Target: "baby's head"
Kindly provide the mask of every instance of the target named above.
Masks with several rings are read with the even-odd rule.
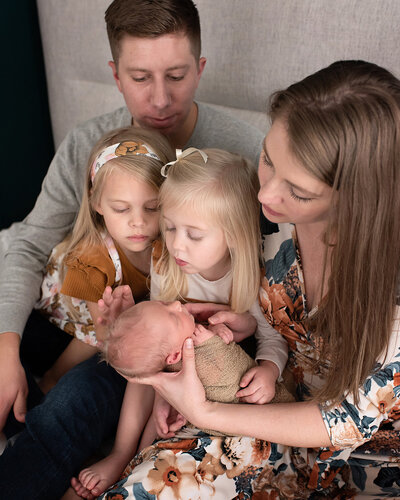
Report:
[[[133,378],[153,374],[163,370],[168,365],[178,362],[181,358],[182,345],[185,339],[194,333],[194,318],[179,301],[167,303],[156,301],[147,301],[135,305],[120,315],[113,326],[103,349],[105,359],[111,365],[125,378]]]

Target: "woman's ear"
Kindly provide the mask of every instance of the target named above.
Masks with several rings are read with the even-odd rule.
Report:
[[[167,355],[166,360],[167,365],[171,365],[176,363],[180,361],[182,357],[182,350],[178,350],[180,351],[176,351]]]

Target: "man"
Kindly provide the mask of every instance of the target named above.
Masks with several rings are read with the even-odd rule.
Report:
[[[68,486],[70,478],[95,451],[103,439],[111,435],[117,423],[125,382],[111,369],[94,358],[80,365],[66,375],[40,404],[26,414],[27,381],[19,357],[20,336],[39,293],[43,269],[51,249],[61,241],[71,227],[82,196],[84,173],[90,150],[99,137],[106,131],[131,124],[157,129],[167,136],[175,147],[217,147],[240,153],[255,161],[261,148],[262,134],[257,129],[194,101],[194,95],[206,63],[201,55],[200,27],[197,9],[190,0],[114,0],[107,10],[105,18],[113,59],[109,64],[118,88],[124,97],[127,106],[91,120],[71,131],[62,143],[51,164],[35,207],[24,221],[14,226],[13,237],[3,261],[0,286],[0,414],[0,430],[4,425],[11,408],[17,420],[26,422],[26,428],[0,458],[0,489],[14,498],[59,498]]]

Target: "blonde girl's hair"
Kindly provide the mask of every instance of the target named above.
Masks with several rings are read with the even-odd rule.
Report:
[[[72,231],[58,248],[58,254],[64,254],[63,263],[69,258],[78,256],[89,248],[99,245],[104,245],[101,235],[105,228],[103,217],[94,208],[99,204],[106,179],[113,171],[118,170],[129,173],[138,180],[146,183],[158,191],[164,179],[161,175],[160,171],[163,164],[174,159],[175,154],[167,139],[159,133],[135,127],[125,127],[111,131],[103,136],[92,149],[88,162],[84,190],[81,205]],[[159,158],[159,160],[143,155],[122,156],[110,160],[104,164],[96,174],[92,183],[91,176],[92,164],[99,154],[107,147],[125,141],[144,143],[149,146]]]
[[[286,126],[291,150],[300,163],[316,177],[334,188],[334,208],[331,212],[325,240],[331,246],[330,271],[326,296],[322,298],[317,314],[311,326],[322,341],[322,351],[317,364],[323,371],[328,360],[325,384],[313,397],[320,402],[338,403],[350,392],[359,403],[358,390],[373,370],[379,356],[386,355],[394,317],[400,266],[400,82],[388,71],[374,64],[362,61],[339,61],[272,96],[270,110],[272,120],[281,120]]]
[[[223,230],[231,257],[232,277],[231,308],[239,313],[248,310],[257,297],[260,281],[260,260],[259,205],[257,195],[259,185],[256,170],[250,162],[238,155],[215,149],[204,149],[208,158],[206,164],[198,150],[181,158],[168,169],[167,178],[160,190],[161,218],[161,230],[165,240],[166,227],[162,216],[165,209],[172,208],[184,211],[188,207],[194,210],[198,217],[218,226]],[[160,300],[168,300],[185,299],[187,291],[187,281],[186,276],[169,253],[164,243],[162,254],[156,270],[161,276]]]

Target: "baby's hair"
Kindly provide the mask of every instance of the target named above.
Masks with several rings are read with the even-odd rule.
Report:
[[[163,181],[160,171],[162,165],[174,158],[174,151],[165,137],[156,132],[134,127],[124,127],[105,134],[96,144],[93,148],[88,161],[84,191],[80,208],[72,232],[59,247],[59,253],[64,253],[64,259],[79,255],[84,248],[85,253],[89,247],[104,244],[101,234],[105,229],[103,217],[97,213],[95,207],[100,201],[106,179],[116,169],[130,174],[139,180],[148,184],[158,191]],[[125,141],[143,143],[149,146],[160,160],[142,154],[122,156],[108,160],[96,174],[92,183],[92,166],[94,161],[103,150],[111,145],[120,143]]]
[[[197,213],[199,218],[206,218],[224,231],[231,258],[232,276],[231,306],[234,311],[241,312],[248,310],[257,297],[260,281],[260,250],[259,205],[257,198],[259,184],[256,170],[250,162],[238,155],[216,149],[204,149],[208,159],[205,163],[200,153],[196,151],[180,159],[168,168],[166,180],[160,190],[161,215],[167,208],[183,209],[188,206]],[[156,270],[161,274],[160,299],[170,301],[178,299],[183,300],[187,291],[187,277],[169,254],[164,243],[162,255]],[[161,216],[161,229],[165,241],[165,224]]]
[[[102,350],[104,360],[116,369],[122,375],[133,378],[147,376],[162,371],[166,365],[166,358],[170,349],[170,345],[168,339],[159,328],[152,328],[151,322],[147,322],[143,321],[143,314],[145,314],[146,301],[132,307],[120,315],[111,328],[107,339]],[[122,356],[129,359],[129,367],[120,365]]]

